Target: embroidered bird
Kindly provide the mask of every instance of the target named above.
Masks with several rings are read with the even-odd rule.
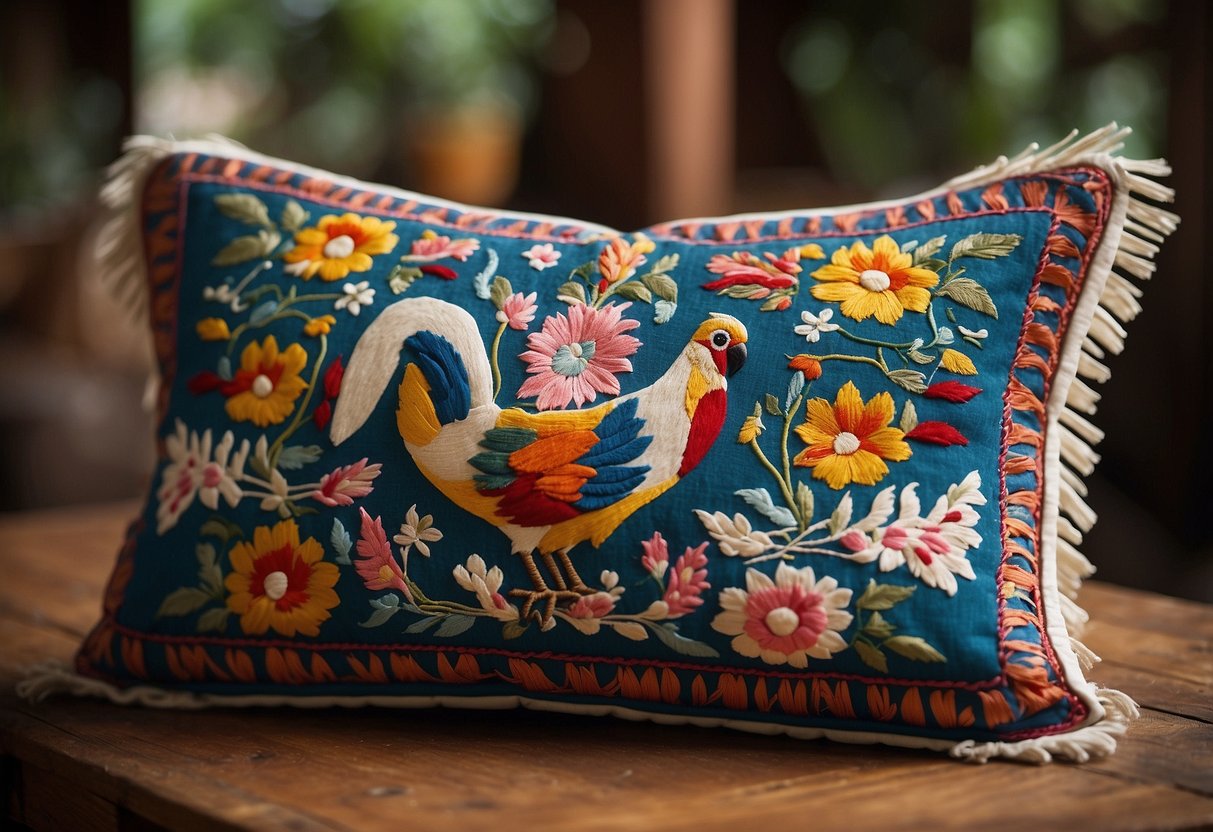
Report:
[[[714,313],[702,323],[666,372],[649,387],[583,410],[530,412],[517,408],[501,408],[493,401],[491,369],[475,319],[461,307],[435,298],[412,298],[391,305],[363,332],[350,358],[329,433],[335,446],[341,444],[363,425],[396,372],[404,346],[414,355],[399,386],[398,427],[406,448],[422,475],[455,504],[497,527],[509,539],[513,553],[521,558],[533,587],[512,590],[522,601],[523,621],[535,610],[540,623],[547,627],[558,604],[595,592],[579,576],[568,553],[583,541],[598,548],[630,514],[663,494],[700,463],[725,423],[728,380],[746,361],[747,328],[734,317]],[[552,583],[541,573],[536,555],[546,568]]]

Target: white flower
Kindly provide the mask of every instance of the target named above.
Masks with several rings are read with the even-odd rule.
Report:
[[[362,281],[356,284],[346,283],[342,286],[343,296],[335,301],[335,310],[346,309],[351,315],[358,316],[363,306],[371,306],[376,290],[369,288],[369,281]]]
[[[696,509],[695,513],[711,536],[718,542],[721,552],[727,556],[739,556],[750,557],[762,554],[776,545],[766,533],[754,529],[746,517],[738,513],[731,519],[722,512],[709,513]]]
[[[465,566],[459,565],[454,568],[453,574],[457,583],[466,590],[475,594],[480,607],[496,619],[502,621],[517,621],[519,617],[518,609],[507,602],[500,592],[503,581],[503,571],[495,565],[492,569],[487,569],[485,562],[478,554],[473,554],[468,559]]]
[[[812,567],[798,569],[779,563],[774,580],[752,567],[746,574],[746,589],[727,587],[720,595],[721,611],[710,624],[716,631],[733,637],[732,648],[742,656],[761,659],[768,664],[788,664],[797,668],[806,668],[809,658],[828,659],[848,646],[840,633],[852,623],[853,616],[847,609],[853,594],[850,588],[840,588],[836,579],[826,576],[817,581]]]
[[[276,511],[281,518],[288,518],[292,515],[287,504],[289,485],[281,473],[276,469],[271,472],[270,485],[270,493],[263,498],[260,504],[261,511]]]
[[[216,287],[204,287],[203,292],[203,299],[227,305],[234,312],[242,312],[248,307],[240,299],[240,293],[227,283],[223,283]]]
[[[952,331],[949,327],[943,326],[938,329],[937,336],[937,344],[942,345],[948,345],[954,343],[955,337]]]
[[[551,243],[534,245],[529,249],[521,253],[521,257],[528,260],[529,265],[534,269],[541,271],[545,269],[556,265],[562,256],[561,252],[557,251]]]
[[[983,339],[989,336],[988,330],[984,328],[974,331],[962,325],[958,325],[958,330],[962,335],[977,339]]]
[[[816,316],[807,310],[801,313],[803,324],[794,327],[794,333],[804,336],[809,343],[816,343],[819,339],[821,333],[834,331],[839,329],[838,325],[829,323],[834,311],[830,308],[825,308]]]
[[[406,522],[400,526],[400,533],[392,538],[395,542],[406,549],[415,546],[423,556],[429,557],[431,552],[426,542],[437,542],[443,538],[443,533],[432,526],[433,522],[432,514],[419,517],[415,503],[410,508],[406,514]]]
[[[243,441],[238,451],[233,456],[234,437],[230,431],[225,432],[212,457],[213,438],[209,428],[200,436],[178,419],[175,426],[175,432],[165,440],[166,455],[170,461],[162,473],[160,486],[157,490],[157,533],[162,534],[174,526],[196,497],[208,508],[217,508],[220,495],[231,506],[235,506],[244,495],[238,483],[243,478],[243,469],[249,450],[248,440]]]
[[[218,508],[218,499],[221,495],[229,507],[235,507],[244,494],[238,483],[243,477],[243,471],[250,447],[247,439],[242,441],[238,449],[233,455],[234,437],[230,430],[223,436],[219,444],[215,447],[213,460],[203,468],[198,498],[203,505],[212,510]],[[209,442],[209,429],[206,433],[206,441]]]

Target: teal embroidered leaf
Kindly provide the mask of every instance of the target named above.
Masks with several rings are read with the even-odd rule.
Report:
[[[435,631],[435,635],[445,637],[451,637],[456,636],[464,632],[473,626],[476,619],[472,616],[457,614],[452,614],[445,617],[440,625]]]
[[[429,616],[409,625],[405,630],[406,633],[414,634],[421,633],[428,629],[442,620],[442,616]]]
[[[490,279],[499,266],[499,256],[493,248],[487,248],[487,262],[485,268],[476,274],[473,279],[473,285],[476,296],[480,299],[487,300],[491,298]]]
[[[319,460],[322,454],[322,448],[317,445],[297,446],[284,447],[281,451],[278,458],[278,467],[287,470],[298,470],[305,465],[313,463]]]
[[[867,587],[862,595],[856,603],[857,609],[864,610],[887,610],[910,597],[914,592],[916,587],[890,584],[879,584],[870,579]]]
[[[212,599],[211,595],[198,587],[181,587],[168,595],[162,603],[155,617],[174,616],[184,616],[197,610]]]
[[[670,302],[676,302],[678,295],[677,283],[671,278],[664,274],[655,272],[641,278],[642,282],[658,297]]]
[[[797,372],[793,374],[789,384],[784,407],[785,411],[792,412],[796,401],[803,391],[805,385],[805,381],[803,373]]]
[[[810,488],[802,481],[797,483],[796,497],[797,507],[800,514],[801,528],[811,523],[815,511],[814,502],[814,497]]]
[[[782,506],[776,506],[769,492],[764,488],[750,488],[734,491],[735,495],[779,527],[792,527],[797,525],[796,519],[790,510]]]
[[[225,628],[231,611],[225,607],[217,607],[205,611],[199,618],[196,626],[197,632],[221,631]]]
[[[863,663],[883,673],[888,673],[887,657],[878,648],[862,640],[857,640],[853,645],[857,654]]]
[[[238,193],[219,195],[215,197],[215,204],[223,215],[250,225],[255,225],[272,228],[273,224],[269,217],[267,208],[264,202],[251,194]]]
[[[559,287],[557,294],[557,299],[562,301],[569,305],[586,304],[587,300],[584,286],[574,281],[568,281]]]
[[[652,303],[653,297],[652,292],[645,286],[640,283],[634,282],[628,282],[617,285],[616,293],[630,300],[648,303]]]
[[[494,306],[499,310],[503,309],[505,302],[513,292],[512,286],[509,280],[502,276],[498,275],[493,279],[490,290],[490,298]]]
[[[997,309],[987,290],[975,281],[969,278],[956,278],[942,285],[937,291],[937,295],[949,298],[964,306],[997,319],[998,315]]]
[[[862,632],[875,638],[884,639],[892,636],[895,629],[889,622],[885,620],[878,611],[874,611],[862,629]]]
[[[912,400],[907,399],[903,408],[899,423],[899,428],[904,433],[908,433],[913,430],[917,426],[919,422],[915,407]]]
[[[353,543],[351,536],[339,519],[334,518],[330,536],[330,540],[336,553],[336,562],[341,565],[351,565],[351,560],[349,556]]]
[[[217,375],[226,382],[232,380],[231,358],[225,355],[218,358],[216,369]]]
[[[280,234],[262,229],[258,234],[237,237],[217,253],[211,260],[211,264],[215,266],[228,266],[267,256],[277,247],[281,240]]]
[[[374,611],[366,622],[361,622],[360,626],[367,628],[380,626],[402,609],[399,598],[393,593],[389,593],[377,599],[372,599],[368,602]]]
[[[271,299],[260,304],[251,311],[249,317],[250,324],[255,326],[262,323],[271,317],[278,310],[278,303],[276,299]]]
[[[296,201],[292,199],[288,199],[284,206],[280,216],[280,224],[282,228],[288,231],[293,232],[299,229],[309,218],[309,213]]]
[[[628,622],[610,622],[609,625],[620,635],[634,641],[642,641],[647,640],[649,634],[647,628],[642,624],[635,622]]]
[[[912,636],[895,636],[884,641],[882,645],[904,657],[915,661],[926,662],[946,662],[945,656],[920,637]]]
[[[950,258],[953,260],[959,257],[971,257],[983,259],[992,259],[1010,254],[1020,244],[1022,237],[1017,234],[995,234],[979,233],[963,238],[952,247]]]
[[[769,415],[777,417],[782,416],[783,412],[780,407],[778,399],[773,394],[767,393],[764,400],[765,408]]]
[[[667,323],[673,316],[677,308],[675,303],[663,299],[657,300],[654,306],[655,311],[654,318],[654,323],[659,324]]]
[[[887,377],[896,384],[910,392],[920,394],[926,391],[925,375],[917,370],[905,369],[898,369],[887,372]]]
[[[685,637],[679,634],[674,624],[665,623],[652,629],[653,634],[665,645],[679,654],[699,658],[719,658],[719,653],[708,644]]]

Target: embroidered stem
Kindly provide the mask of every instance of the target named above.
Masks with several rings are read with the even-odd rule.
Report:
[[[490,361],[493,380],[493,401],[496,401],[501,389],[502,383],[501,375],[499,365],[499,349],[502,337],[507,327],[507,323],[503,322],[499,326],[492,342],[490,354]]]
[[[749,443],[763,465],[772,475],[779,484],[782,495],[789,506],[795,505],[790,489],[783,479],[780,473],[763,452],[759,446],[756,438]]]
[[[798,412],[804,400],[804,394],[802,390],[784,417],[781,438],[783,477],[781,484],[783,493],[789,508],[798,517],[798,524],[802,530],[807,523],[807,518],[803,517],[798,504],[791,498],[792,490],[792,483],[790,457],[788,446],[789,436],[793,415]]]
[[[271,471],[276,469],[279,455],[286,440],[297,431],[305,415],[317,383],[320,374],[320,370],[327,352],[327,336],[322,333],[319,337],[319,351],[303,401],[297,410],[294,418],[289,426],[272,444],[267,455]]]

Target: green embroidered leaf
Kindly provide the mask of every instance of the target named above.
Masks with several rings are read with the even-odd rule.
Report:
[[[765,408],[770,415],[778,417],[783,415],[778,399],[773,394],[767,393],[765,397]]]
[[[857,640],[853,645],[857,654],[863,663],[883,673],[888,673],[887,659],[885,655],[876,647],[862,640]]]
[[[655,271],[641,278],[642,282],[658,297],[671,302],[676,302],[678,297],[678,287],[676,282],[666,275]]]
[[[257,225],[272,229],[273,224],[269,217],[267,208],[264,202],[251,194],[238,193],[217,195],[215,199],[215,204],[223,215],[240,221],[250,225]]]
[[[648,303],[651,303],[653,299],[653,294],[647,287],[637,282],[627,282],[618,285],[615,293],[630,300]]]
[[[955,278],[942,286],[936,291],[937,296],[947,297],[966,307],[985,314],[997,319],[998,315],[997,309],[987,290],[975,281],[969,278]]]
[[[595,261],[590,261],[574,269],[570,274],[570,279],[580,279],[588,283],[592,280],[591,276],[595,273],[596,265]]]
[[[926,662],[946,662],[945,656],[920,637],[912,636],[895,636],[884,641],[882,645],[904,657],[915,661]]]
[[[806,526],[811,523],[815,511],[813,493],[805,483],[802,481],[797,483],[796,496],[797,507],[800,513],[801,527]]]
[[[796,401],[803,391],[805,384],[804,374],[800,372],[796,372],[791,377],[785,401],[784,410],[790,413],[794,411]]]
[[[776,506],[769,492],[764,488],[751,488],[734,491],[735,495],[739,497],[748,505],[757,511],[779,527],[793,527],[797,525],[797,521],[790,510],[782,506]]]
[[[582,284],[572,281],[568,281],[559,287],[557,294],[557,299],[564,302],[569,305],[586,304],[587,300],[585,290]]]
[[[248,235],[235,238],[212,258],[211,264],[215,266],[228,266],[267,256],[277,247],[281,240],[280,235],[276,232],[263,230],[254,235]]]
[[[209,543],[198,543],[195,548],[195,554],[201,569],[204,570],[216,565],[217,561],[217,554],[214,546]]]
[[[217,607],[205,611],[199,618],[196,626],[197,632],[220,631],[225,629],[231,611],[225,607]]]
[[[351,560],[349,556],[353,543],[351,536],[339,519],[334,518],[333,524],[330,535],[330,541],[336,553],[336,562],[341,565],[351,565]]]
[[[406,633],[415,634],[421,633],[443,620],[443,616],[437,616],[431,615],[410,624],[405,630]]]
[[[663,274],[672,271],[678,266],[680,259],[680,254],[672,254],[661,257],[652,268],[652,274]],[[672,300],[676,300],[676,293],[677,289],[675,284],[675,296],[668,299]]]
[[[322,454],[322,448],[317,445],[308,445],[306,446],[289,446],[282,449],[278,458],[278,467],[287,470],[298,470],[307,464],[313,463],[319,460]]]
[[[218,515],[214,515],[202,525],[199,532],[200,536],[209,536],[217,538],[225,543],[236,537],[242,537],[243,533],[239,526]]]
[[[910,597],[915,592],[916,586],[903,586],[891,584],[878,584],[871,578],[867,587],[862,595],[856,603],[857,610],[887,610]]]
[[[371,628],[380,626],[392,618],[402,608],[396,607],[382,607],[374,610],[367,620],[359,623],[359,626],[366,628]],[[424,622],[431,622],[435,619],[427,618],[421,620]],[[373,607],[375,602],[371,602]]]
[[[421,278],[423,274],[418,267],[395,265],[388,275],[388,285],[393,294],[400,294],[407,290],[416,280]]]
[[[499,310],[503,309],[505,302],[513,292],[512,286],[509,280],[503,276],[498,275],[493,279],[490,291],[490,298],[494,306]]]
[[[910,392],[920,394],[926,391],[925,375],[919,371],[908,369],[898,369],[887,372],[887,377],[896,384]]]
[[[832,513],[827,525],[827,528],[831,536],[837,536],[850,525],[853,511],[853,502],[849,491],[845,493]]]
[[[612,627],[619,635],[634,641],[643,641],[648,639],[649,635],[648,629],[643,625],[636,622],[628,622],[607,622],[608,626]]]
[[[517,621],[509,621],[504,624],[502,630],[503,639],[513,639],[518,637],[525,633],[528,626]]]
[[[666,623],[654,628],[652,632],[663,644],[682,655],[700,658],[719,658],[719,653],[708,644],[685,637],[679,634],[675,625]]]
[[[872,612],[871,616],[863,628],[864,633],[873,637],[882,639],[891,637],[896,628],[881,616],[880,612]]]
[[[452,614],[445,617],[440,626],[436,629],[434,635],[444,637],[454,637],[466,631],[475,624],[475,617],[467,615],[456,614]]]
[[[211,595],[198,587],[181,587],[168,595],[162,603],[155,617],[174,616],[184,616],[197,610],[212,599]]]
[[[1022,237],[1017,234],[982,234],[978,233],[964,238],[957,242],[952,248],[950,258],[954,260],[959,257],[971,257],[983,259],[992,259],[1010,254],[1020,244]]]
[[[717,294],[736,299],[747,299],[755,295],[764,293],[766,291],[763,287],[753,284],[739,284],[722,288]]]
[[[678,306],[673,302],[662,299],[657,301],[654,305],[655,312],[654,317],[654,323],[659,324],[667,323],[673,316]]]
[[[196,546],[196,556],[200,566],[198,575],[203,585],[203,589],[213,597],[222,599],[223,595],[223,577],[222,572],[217,562],[215,547],[208,543],[201,543]]]
[[[941,235],[930,239],[913,249],[913,257],[912,262],[914,266],[929,268],[925,263],[941,250],[946,241],[946,236]],[[940,266],[945,264],[940,260]]]
[[[899,428],[904,433],[908,433],[918,426],[919,422],[915,407],[912,400],[907,399],[903,408],[899,423]]]
[[[906,354],[910,359],[916,363],[924,365],[933,363],[937,357],[933,354],[926,354],[915,348],[910,348]]]
[[[952,307],[949,306],[945,308],[945,314],[950,323],[956,324],[957,320],[954,311]]]
[[[788,299],[794,295],[795,291],[791,289],[785,289],[783,290],[778,290],[770,295],[761,305],[760,311],[777,311],[791,303]]]
[[[281,213],[280,220],[280,224],[282,228],[288,231],[293,232],[299,229],[308,219],[310,215],[299,203],[290,198],[285,204]]]

